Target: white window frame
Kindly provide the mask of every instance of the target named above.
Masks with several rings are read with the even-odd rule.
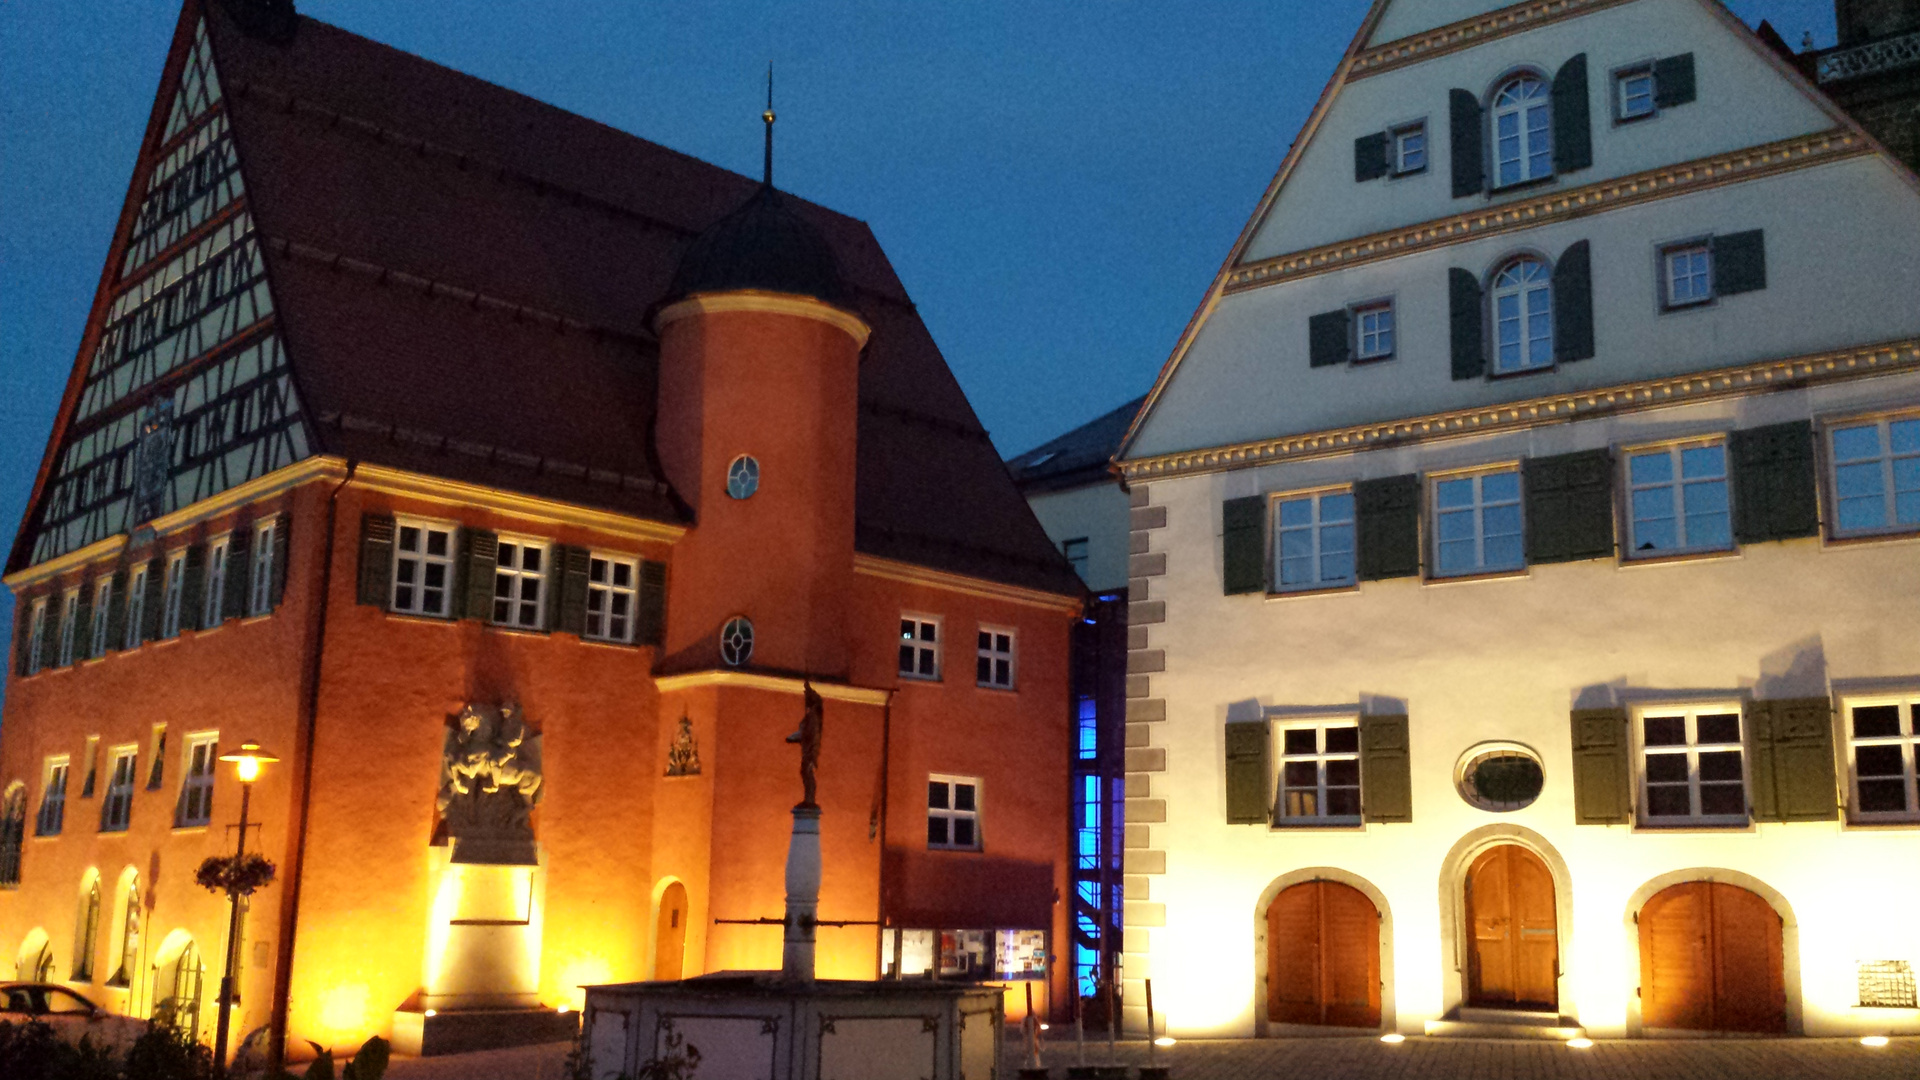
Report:
[[[1752,773],[1745,711],[1736,699],[1666,705],[1647,705],[1631,710],[1631,735],[1637,803],[1635,818],[1636,827],[1658,829],[1697,827],[1746,827],[1751,823]],[[1739,814],[1707,814],[1702,811],[1702,788],[1704,783],[1725,783],[1720,781],[1703,781],[1698,760],[1702,753],[1736,752],[1740,755],[1742,808]],[[1686,815],[1653,815],[1650,811],[1650,783],[1647,766],[1649,756],[1683,756],[1687,763],[1687,787],[1690,812]],[[1739,741],[1732,743],[1699,743],[1698,718],[1711,715],[1734,715],[1739,725]],[[1648,747],[1644,738],[1647,719],[1683,717],[1686,742],[1669,746]]]
[[[1273,542],[1271,557],[1271,578],[1275,592],[1304,592],[1357,587],[1357,518],[1351,485],[1277,494],[1271,498],[1269,509]],[[1307,538],[1309,551],[1306,555],[1312,570],[1311,580],[1295,583],[1288,582],[1284,571],[1287,537],[1303,533]],[[1328,550],[1328,533],[1345,528],[1348,572],[1344,577],[1332,579],[1322,576],[1326,556],[1339,554],[1338,549]],[[1301,502],[1308,504],[1309,518],[1305,525],[1283,525],[1283,506]],[[1324,499],[1342,496],[1347,499],[1347,517],[1327,521]]]
[[[142,629],[145,619],[145,609],[149,579],[148,565],[144,562],[131,569],[128,576],[128,590],[126,606],[126,619],[122,648],[129,651],[136,649],[142,644]]]
[[[943,678],[943,646],[945,638],[944,621],[940,616],[911,612],[902,612],[899,617],[898,661],[906,661],[906,650],[912,650],[912,664],[898,664],[898,676],[902,679],[937,682]],[[921,661],[931,657],[931,673],[920,672]],[[924,634],[930,628],[934,637],[928,639]]]
[[[1737,545],[1733,535],[1732,487],[1726,437],[1716,435],[1700,438],[1628,448],[1622,455],[1623,484],[1626,503],[1626,558],[1643,560],[1698,553],[1732,551]],[[1636,498],[1640,493],[1662,490],[1670,491],[1676,547],[1643,551],[1639,537],[1643,520]],[[1696,501],[1707,497],[1702,490],[1716,483],[1722,491],[1720,515],[1726,519],[1725,542],[1696,542],[1689,534],[1689,491],[1697,492],[1691,498]],[[1720,452],[1720,472],[1718,476],[1685,477],[1684,472],[1686,451],[1716,447]],[[1666,455],[1671,472],[1670,480],[1643,483],[1636,481],[1633,469],[1635,458]]]
[[[1555,366],[1554,344],[1557,328],[1554,324],[1553,268],[1545,258],[1529,254],[1504,260],[1492,277],[1489,292],[1489,313],[1492,332],[1492,374],[1499,376],[1551,369]],[[1517,352],[1513,364],[1508,364],[1503,355],[1502,325],[1510,321],[1515,323]],[[1537,314],[1530,309],[1534,295],[1544,295],[1544,312]],[[1533,357],[1535,342],[1545,342],[1545,358],[1536,361]],[[1504,301],[1512,300],[1516,308],[1510,320],[1502,310]],[[1520,267],[1538,267],[1542,276],[1531,277]],[[1536,333],[1539,328],[1536,320],[1543,320],[1547,331],[1543,336]],[[1512,281],[1507,280],[1510,274],[1518,274]]]
[[[67,667],[73,664],[76,658],[77,632],[76,623],[80,593],[80,588],[76,587],[65,591],[62,596],[62,614],[57,667]]]
[[[1492,187],[1497,190],[1554,177],[1551,86],[1547,79],[1533,72],[1521,72],[1503,80],[1491,96],[1489,142],[1492,153]],[[1501,133],[1503,120],[1513,118],[1515,126],[1513,155],[1509,157],[1503,144],[1508,137]],[[1505,101],[1509,93],[1523,84],[1538,87],[1539,94]],[[1518,175],[1512,179],[1503,179],[1502,168],[1510,160],[1518,167]],[[1534,172],[1535,162],[1544,153],[1546,161],[1544,172]],[[1532,122],[1537,114],[1544,119],[1544,124],[1536,128]],[[1534,144],[1544,141],[1543,148]]]
[[[546,539],[501,534],[497,539],[490,622],[505,628],[537,631],[544,628],[548,601],[552,546]],[[525,565],[528,552],[538,552],[537,568],[527,569]],[[510,550],[516,553],[511,564],[503,562]],[[531,602],[525,598],[530,585],[533,596]]]
[[[1892,445],[1893,425],[1920,423],[1920,412],[1907,411],[1836,419],[1825,423],[1826,479],[1833,496],[1833,537],[1843,538],[1912,533],[1920,530],[1920,521],[1902,522],[1898,520],[1898,465],[1903,462],[1920,462],[1920,450],[1896,452]],[[1880,510],[1883,524],[1873,526],[1846,528],[1842,520],[1847,504],[1864,496],[1843,496],[1840,485],[1840,470],[1845,467],[1867,465],[1870,461],[1878,464]],[[1841,459],[1837,439],[1840,432],[1869,426],[1875,428],[1878,448],[1877,457]]]
[[[456,523],[421,518],[396,517],[395,525],[393,567],[389,581],[388,608],[394,613],[418,615],[435,618],[448,618],[453,610],[455,574],[459,553],[460,528]],[[437,566],[443,573],[440,604],[430,608],[426,602],[429,587],[426,583],[429,571]],[[431,535],[442,532],[446,538],[445,555],[430,555]],[[402,546],[408,529],[417,530],[419,545],[418,550],[408,551]],[[411,566],[417,575],[413,581],[402,582],[403,564]],[[399,601],[402,588],[412,590],[413,602],[404,605]]]
[[[59,836],[64,830],[64,814],[68,790],[71,780],[71,759],[68,754],[47,756],[43,765],[42,784],[42,797],[35,816],[35,836]],[[50,811],[55,819],[50,829],[46,827]]]
[[[201,827],[209,824],[212,816],[214,787],[217,771],[218,732],[190,733],[182,748],[181,788],[176,801],[175,828]]]
[[[163,617],[160,637],[168,639],[177,637],[182,629],[184,597],[184,582],[187,552],[184,548],[167,553],[163,594]]]
[[[1659,114],[1657,84],[1654,66],[1651,60],[1615,68],[1611,73],[1613,115],[1616,123],[1623,124],[1653,118]],[[1641,111],[1632,111],[1631,100],[1640,96],[1630,92],[1630,84],[1643,77],[1646,81],[1645,94],[1645,108]]]
[[[47,614],[50,598],[44,596],[35,599],[30,610],[30,622],[26,674],[31,675],[37,674],[42,670],[42,659],[45,641]]]
[[[589,555],[587,593],[583,637],[590,640],[627,644],[633,642],[638,618],[640,561],[637,557],[593,550]],[[623,568],[627,571],[627,585],[617,583],[617,571]],[[624,615],[616,613],[617,600],[626,600]],[[604,574],[597,582],[593,574],[603,568]]]
[[[92,624],[89,628],[87,658],[105,657],[109,646],[108,630],[113,599],[112,576],[104,576],[93,587],[93,607],[90,614]]]
[[[270,614],[272,607],[272,583],[276,553],[274,540],[278,517],[270,517],[253,525],[251,546],[249,550],[248,599],[247,610],[250,617]]]
[[[1389,359],[1396,354],[1397,324],[1394,301],[1390,298],[1355,305],[1350,309],[1354,336],[1353,356],[1356,363]]]
[[[1920,732],[1920,691],[1904,694],[1843,697],[1841,712],[1846,748],[1846,768],[1848,781],[1850,821],[1860,824],[1914,823],[1920,820]],[[1898,747],[1901,752],[1906,809],[1898,811],[1863,811],[1859,788],[1858,750],[1871,747]],[[1856,709],[1892,706],[1899,710],[1899,734],[1890,736],[1856,736],[1854,713]]]
[[[212,629],[221,625],[224,620],[224,607],[228,560],[231,552],[231,532],[214,538],[208,543],[200,625],[201,629]]]
[[[947,823],[947,841],[943,843],[928,838],[927,845],[930,850],[983,851],[983,839],[980,819],[983,811],[982,784],[981,778],[948,774],[930,774],[928,778],[929,800],[927,811],[929,820],[944,819]],[[957,820],[971,822],[972,842],[963,844],[954,841],[954,824]],[[971,786],[973,806],[970,810],[958,809],[957,789],[962,786]],[[947,807],[937,808],[932,805],[932,788],[933,784],[945,784]]]
[[[1018,635],[1015,628],[982,624],[977,627],[976,640],[976,684],[983,688],[1013,690],[1017,687]],[[988,665],[987,678],[980,678],[979,664],[984,661]],[[987,642],[980,642],[980,637],[987,637]]]
[[[126,832],[130,826],[132,804],[137,785],[138,747],[136,743],[113,747],[109,754],[110,768],[109,779],[102,797],[100,832],[107,833]]]
[[[1277,763],[1274,775],[1274,800],[1270,810],[1271,824],[1276,827],[1328,826],[1335,827],[1353,827],[1362,825],[1364,779],[1360,765],[1359,716],[1352,714],[1345,715],[1271,719],[1269,726],[1273,760]],[[1329,790],[1353,790],[1355,802],[1353,814],[1332,814],[1327,812]],[[1314,763],[1316,778],[1312,788],[1302,784],[1288,785],[1287,764]],[[1315,751],[1289,754],[1286,750],[1287,732],[1314,731]],[[1329,763],[1347,761],[1354,763],[1355,784],[1329,784]],[[1327,733],[1335,730],[1353,732],[1353,750],[1329,751]],[[1310,794],[1314,809],[1311,813],[1294,813],[1288,796],[1293,792]]]
[[[1709,238],[1695,238],[1660,246],[1659,251],[1660,308],[1664,311],[1684,310],[1714,303],[1712,246]],[[1680,295],[1682,281],[1689,282],[1687,296]],[[1679,259],[1687,260],[1682,274]]]
[[[1526,567],[1525,496],[1524,473],[1517,461],[1469,471],[1432,474],[1428,479],[1428,499],[1431,540],[1431,578],[1442,579],[1525,572]],[[1519,531],[1513,534],[1518,539],[1519,559],[1511,564],[1488,566],[1486,554],[1487,533],[1486,520],[1488,511],[1512,507],[1518,519]],[[1472,538],[1475,556],[1472,566],[1462,569],[1448,569],[1443,566],[1442,544],[1454,542],[1443,539],[1442,516],[1462,513],[1470,515],[1473,527]],[[1439,496],[1441,485],[1464,480],[1472,482],[1472,501],[1464,507],[1441,507]],[[1489,477],[1512,475],[1516,482],[1515,498],[1490,501],[1485,497],[1484,484]]]
[[[1424,119],[1397,125],[1389,130],[1389,174],[1394,177],[1415,175],[1426,171],[1431,162],[1431,142]],[[1419,146],[1410,148],[1408,144],[1417,138]],[[1418,161],[1409,165],[1409,158],[1417,155]]]

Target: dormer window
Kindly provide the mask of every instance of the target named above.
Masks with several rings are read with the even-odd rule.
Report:
[[[1494,140],[1495,187],[1503,187],[1553,176],[1553,122],[1548,84],[1537,76],[1523,75],[1507,82],[1494,94],[1492,116]]]

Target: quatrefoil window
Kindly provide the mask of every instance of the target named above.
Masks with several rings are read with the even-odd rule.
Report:
[[[760,478],[760,466],[756,459],[749,455],[741,455],[732,461],[729,467],[727,477],[727,494],[735,500],[744,500],[752,496],[758,489]]]
[[[725,624],[721,632],[720,647],[722,660],[730,667],[742,667],[750,661],[754,644],[754,629],[750,620],[744,617],[734,617]]]

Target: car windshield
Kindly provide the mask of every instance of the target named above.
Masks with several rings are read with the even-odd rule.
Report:
[[[88,1002],[72,992],[57,988],[47,988],[44,992],[46,1000],[46,1012],[57,1014],[90,1014],[94,1007]]]

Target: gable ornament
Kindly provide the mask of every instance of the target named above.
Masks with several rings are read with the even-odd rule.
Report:
[[[696,741],[693,734],[689,716],[684,713],[678,724],[677,732],[668,753],[666,777],[697,776],[701,774],[701,766]]]

